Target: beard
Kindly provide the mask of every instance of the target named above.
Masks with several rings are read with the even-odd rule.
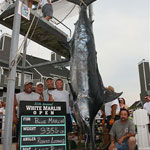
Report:
[[[119,119],[121,119],[121,121],[125,121],[124,122],[128,120],[128,118],[123,117]]]

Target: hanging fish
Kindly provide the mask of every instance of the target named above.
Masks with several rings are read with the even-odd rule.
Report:
[[[87,16],[87,8],[84,4],[81,7],[79,18],[76,24],[75,25],[75,29],[73,37],[70,44],[71,48],[70,57],[71,55],[70,62],[70,74],[71,86],[70,86],[74,101],[73,104],[76,120],[77,122],[84,131],[88,136],[86,143],[87,146],[87,142],[89,138],[90,140],[90,150],[95,150],[94,126],[94,119],[98,111],[102,105],[104,103],[109,102],[119,97],[122,93],[118,93],[110,92],[104,87],[101,77],[98,70],[97,59],[96,51],[95,48],[94,37],[92,31],[92,26],[90,21],[88,17]]]

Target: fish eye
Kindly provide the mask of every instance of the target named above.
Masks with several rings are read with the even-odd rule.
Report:
[[[87,117],[86,116],[85,121],[89,121],[89,118]]]

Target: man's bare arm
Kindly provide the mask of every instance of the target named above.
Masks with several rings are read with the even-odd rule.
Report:
[[[135,134],[133,133],[127,133],[127,134],[123,136],[118,140],[118,144],[122,144],[122,142],[130,137],[135,136]]]
[[[111,136],[111,143],[109,149],[112,150],[115,148],[116,148],[115,143],[115,138]]]

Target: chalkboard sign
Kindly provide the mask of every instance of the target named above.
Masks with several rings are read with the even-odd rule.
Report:
[[[22,150],[66,150],[66,103],[64,102],[45,102],[25,101],[21,101],[20,104],[19,114],[20,116],[20,132],[19,149]]]

